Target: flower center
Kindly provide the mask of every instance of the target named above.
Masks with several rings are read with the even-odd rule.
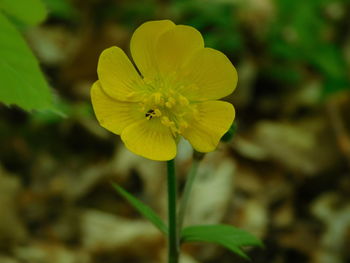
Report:
[[[146,88],[140,103],[140,109],[144,114],[145,118],[149,121],[159,121],[163,125],[170,128],[174,136],[181,133],[189,126],[189,122],[194,118],[198,119],[199,115],[196,103],[191,102],[179,92],[184,88],[179,85],[172,85],[163,81],[151,81],[144,80],[146,84]]]

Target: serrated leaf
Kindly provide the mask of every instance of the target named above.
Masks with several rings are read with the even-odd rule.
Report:
[[[161,219],[155,213],[152,209],[140,201],[121,187],[119,185],[112,183],[112,185],[117,192],[125,199],[139,212],[146,218],[152,222],[160,231],[166,235],[168,234],[168,229],[167,227]]]
[[[0,0],[0,9],[4,11],[5,13],[26,24],[31,25],[35,25],[45,20],[47,15],[47,11],[45,6],[41,0]]]
[[[52,95],[45,79],[41,71],[37,60],[18,31],[0,11],[0,101],[8,105],[15,104],[26,110],[30,110],[35,109],[40,110],[53,108],[52,103]]]
[[[201,225],[197,226],[190,226],[183,229],[181,235],[181,242],[206,242],[218,244],[227,248],[245,259],[249,259],[249,257],[242,251],[241,247],[248,246],[263,246],[261,241],[251,234],[241,229],[239,229],[229,225]]]

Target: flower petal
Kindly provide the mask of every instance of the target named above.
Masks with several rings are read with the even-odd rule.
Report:
[[[233,121],[235,116],[235,112],[233,107],[230,103],[222,101],[205,101],[207,102],[202,102],[197,105],[198,107],[199,118],[192,121],[191,124],[182,134],[192,145],[194,149],[200,152],[209,152],[215,150],[222,136],[227,132]]]
[[[160,72],[163,73],[174,72],[181,66],[191,57],[193,53],[200,49],[204,48],[204,42],[202,36],[199,31],[194,28],[190,26],[178,25],[173,28],[167,31],[160,36],[157,45],[156,50],[157,54],[156,57]]]
[[[171,20],[161,20],[159,21],[153,21],[147,22],[138,27],[134,33],[131,40],[130,47],[132,56],[135,63],[139,70],[143,76],[152,77],[157,73],[157,67],[154,56],[155,52],[156,44],[159,38],[159,36],[170,29],[176,25]]]
[[[124,129],[121,136],[122,140],[127,148],[134,153],[149,159],[161,161],[169,160],[174,158],[176,154],[176,145],[175,140],[169,128],[162,125],[158,119],[150,120],[145,119],[131,125]]]
[[[103,51],[100,56],[97,70],[99,79],[102,87],[105,93],[109,96],[115,99],[123,101],[132,101],[134,100],[131,94],[134,94],[141,82],[141,78],[134,67],[129,59],[126,55],[123,50],[118,47],[112,47]]]
[[[236,70],[228,58],[222,52],[209,48],[204,48],[195,53],[182,69],[178,76],[190,84],[195,84],[189,89],[182,92],[189,100],[196,101],[215,100],[226,96],[232,93],[236,86],[238,78]]]
[[[96,116],[101,126],[112,132],[116,134],[121,134],[124,128],[144,118],[144,114],[136,109],[138,104],[131,102],[125,102],[114,100],[107,95],[105,93],[101,87],[99,80],[92,85],[91,91],[91,96],[93,108]]]

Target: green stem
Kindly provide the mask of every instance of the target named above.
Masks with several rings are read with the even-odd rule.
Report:
[[[178,239],[176,211],[177,191],[177,185],[175,171],[175,164],[174,160],[167,161],[168,187],[168,225],[169,229],[168,240],[168,263],[178,263],[179,255],[179,244]]]
[[[186,182],[183,194],[181,201],[179,210],[178,215],[178,234],[180,234],[182,229],[185,217],[186,210],[188,205],[190,195],[193,185],[197,172],[199,164],[199,160],[197,159],[193,159],[193,162],[189,173],[187,176]]]

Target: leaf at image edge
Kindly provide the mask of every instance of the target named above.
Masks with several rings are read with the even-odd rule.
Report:
[[[121,187],[118,185],[114,183],[112,183],[112,185],[117,192],[125,199],[139,212],[146,218],[152,222],[160,231],[166,235],[168,234],[168,229],[167,227],[161,219],[155,213],[152,209],[137,199]]]
[[[214,243],[223,246],[227,248],[233,252],[246,259],[250,259],[241,249],[241,247],[248,246],[258,246],[262,247],[263,245],[261,241],[251,234],[241,229],[239,229],[229,225],[201,225],[197,226],[190,226],[183,229],[181,235],[181,242],[205,242]]]
[[[53,102],[51,91],[40,68],[37,60],[21,35],[17,30],[0,11],[0,96],[0,101],[8,105],[15,104],[26,110],[46,110],[53,109],[52,101]]]
[[[0,10],[3,10],[7,14],[24,23],[28,25],[36,25],[45,20],[47,16],[47,11],[46,7],[42,1],[43,0],[0,0]]]

